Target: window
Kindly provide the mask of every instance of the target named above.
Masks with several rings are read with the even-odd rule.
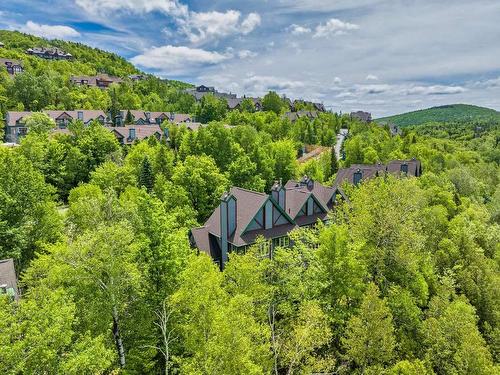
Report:
[[[288,236],[283,236],[285,237],[281,237],[273,239],[273,248],[278,247],[288,247],[290,244],[290,240]]]
[[[402,164],[400,168],[401,172],[405,174],[409,173],[408,172],[408,164],[404,163],[406,164]]]
[[[19,128],[18,129],[18,135],[26,135],[27,133],[27,128],[25,127],[21,127]]]
[[[354,185],[358,185],[362,178],[362,172],[358,169],[354,174],[353,179],[353,183]]]
[[[270,256],[271,252],[272,242],[273,241],[269,240],[261,244],[259,248],[259,252],[261,256]]]

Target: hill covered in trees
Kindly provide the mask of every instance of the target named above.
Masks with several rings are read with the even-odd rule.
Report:
[[[415,111],[377,119],[377,123],[382,123],[393,124],[402,127],[417,125],[434,122],[461,122],[484,121],[492,120],[496,121],[500,121],[500,112],[487,108],[472,105],[462,104],[451,104],[442,106],[434,107],[427,109]]]
[[[104,110],[117,109],[142,109],[148,111],[194,112],[195,99],[182,90],[192,85],[176,81],[163,80],[150,75],[144,75],[146,79],[135,82],[129,79],[129,75],[142,73],[130,63],[118,55],[78,43],[56,40],[48,40],[14,31],[0,30],[0,39],[5,45],[0,51],[0,58],[20,60],[25,71],[12,77],[4,69],[0,69],[0,112],[1,118],[9,110],[19,110],[34,111],[56,109],[66,110],[83,109],[99,109]],[[92,76],[101,73],[123,78],[124,83],[112,85],[107,91],[100,88],[74,85],[70,81],[70,76]],[[57,47],[73,56],[72,60],[49,60],[26,54],[26,49],[36,47]]]

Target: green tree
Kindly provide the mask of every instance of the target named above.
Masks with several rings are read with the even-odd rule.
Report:
[[[140,167],[139,175],[138,184],[141,187],[145,187],[148,192],[152,190],[154,183],[154,178],[152,169],[151,164],[148,157],[144,157]]]
[[[175,167],[172,181],[177,185],[181,187],[187,192],[193,208],[198,212],[198,219],[202,221],[207,218],[218,204],[221,196],[228,187],[229,183],[226,177],[219,171],[212,158],[205,156],[195,157],[197,156],[188,156],[184,162]]]
[[[281,113],[281,109],[283,108],[283,103],[281,99],[277,93],[273,91],[270,91],[269,93],[265,95],[262,101],[263,110],[265,111],[269,111],[273,112],[278,115]]]
[[[132,301],[140,296],[142,280],[136,261],[137,255],[141,245],[135,240],[131,227],[125,223],[110,225],[102,225],[80,235],[71,243],[63,243],[50,247],[48,254],[40,256],[27,274],[26,279],[27,284],[34,287],[43,286],[52,288],[59,284],[72,291],[77,303],[77,311],[80,311],[79,318],[80,329],[84,332],[88,330],[96,335],[105,335],[112,337],[116,348],[115,352],[118,363],[121,367],[125,367],[127,349],[125,348],[123,327]]]
[[[363,370],[371,366],[382,365],[386,365],[390,363],[394,355],[395,339],[391,312],[384,300],[379,298],[379,292],[377,286],[372,283],[370,283],[360,307],[359,313],[351,318],[348,322],[347,327],[346,336],[343,341],[348,358]]]
[[[33,113],[33,114],[25,118],[25,124],[29,131],[38,134],[48,133],[51,130],[55,129],[56,125],[54,121],[49,116],[44,113]]]
[[[221,97],[220,99],[211,94],[209,95],[204,95],[201,100],[196,110],[196,118],[198,122],[204,123],[208,123],[212,121],[219,121],[224,119],[227,109],[227,101]]]
[[[125,119],[125,124],[134,124],[134,117],[132,115],[130,110],[127,110],[126,116]]]
[[[427,320],[424,323],[424,344],[427,349],[425,357],[437,374],[454,374],[458,373],[469,374],[493,374],[498,372],[498,366],[493,365],[492,358],[477,327],[477,318],[473,307],[463,298],[457,298],[451,301],[444,293],[440,293],[431,301]]]
[[[240,106],[240,111],[244,112],[251,113],[255,112],[256,109],[253,100],[249,98],[245,98],[241,101]]]
[[[296,159],[296,155],[295,146],[293,142],[289,140],[275,141],[271,146],[271,150],[272,156],[274,160],[274,179],[277,180],[282,179],[283,181],[287,181],[296,177],[298,166]]]
[[[223,289],[223,276],[209,257],[205,255],[191,257],[188,266],[181,276],[182,281],[179,289],[172,297],[172,308],[177,311],[178,321],[177,328],[183,339],[182,355],[177,359],[182,373],[251,374],[264,374],[269,363],[265,326],[258,324],[252,316],[253,307],[250,299],[242,295],[230,296]]]
[[[78,374],[84,372],[102,374],[111,368],[114,358],[112,350],[106,348],[104,336],[91,337],[86,334],[81,335],[76,332],[78,324],[76,305],[62,288],[52,290],[44,287],[39,287],[29,291],[18,304],[8,302],[5,296],[0,296],[0,369],[1,373],[55,373]]]

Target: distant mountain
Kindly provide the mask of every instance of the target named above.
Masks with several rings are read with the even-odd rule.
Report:
[[[496,120],[500,121],[500,112],[488,108],[471,105],[461,104],[454,104],[450,105],[445,105],[422,110],[414,111],[397,115],[376,119],[377,123],[383,123],[394,124],[401,127],[416,125],[432,122],[446,122],[476,120]]]

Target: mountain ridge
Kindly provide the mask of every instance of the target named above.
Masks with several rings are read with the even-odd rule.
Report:
[[[396,125],[402,127],[422,124],[432,122],[474,121],[489,120],[496,120],[500,121],[500,112],[490,108],[467,104],[448,104],[404,113],[375,119],[378,123],[387,123]]]

